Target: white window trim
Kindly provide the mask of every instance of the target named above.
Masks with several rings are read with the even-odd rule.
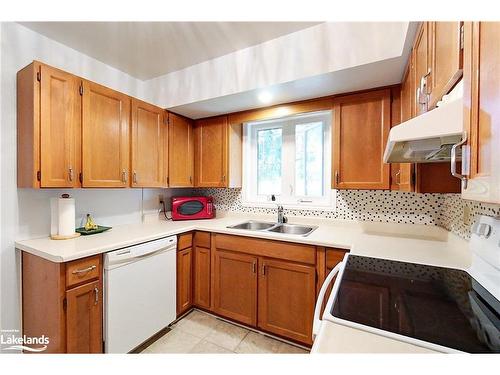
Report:
[[[333,114],[331,110],[314,112],[277,118],[261,121],[248,122],[243,124],[242,177],[242,206],[247,207],[275,208],[277,203],[282,204],[289,209],[312,210],[334,211],[336,206],[336,197],[335,190],[331,189],[332,134],[332,122]],[[323,153],[324,159],[323,163],[324,173],[324,191],[326,192],[324,198],[312,199],[312,202],[299,202],[300,197],[296,197],[292,200],[290,196],[286,199],[278,194],[276,197],[276,202],[272,202],[269,196],[258,196],[256,193],[256,187],[249,184],[256,184],[256,152],[256,139],[255,135],[258,130],[269,129],[280,127],[283,129],[283,147],[282,154],[289,153],[295,154],[295,141],[291,142],[285,142],[286,137],[290,137],[294,135],[293,131],[287,132],[288,125],[294,125],[298,123],[302,123],[304,119],[310,117],[321,117],[324,123],[324,148]],[[282,177],[293,181],[293,189],[295,192],[295,168],[283,168],[282,173]],[[311,200],[311,197],[303,197],[304,200]]]

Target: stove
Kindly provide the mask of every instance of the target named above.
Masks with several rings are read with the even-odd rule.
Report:
[[[441,352],[500,353],[500,218],[481,216],[473,227],[469,244],[473,257],[471,268],[465,269],[457,269],[349,254],[344,259],[330,274],[321,289],[315,314],[315,319],[313,331],[317,333],[321,324],[319,317],[323,298],[329,283],[337,276],[323,315],[323,319]]]
[[[351,255],[346,260],[336,297],[330,311],[332,316],[338,319],[401,335],[406,337],[465,352],[476,353],[500,353],[500,302],[470,275],[462,270]]]

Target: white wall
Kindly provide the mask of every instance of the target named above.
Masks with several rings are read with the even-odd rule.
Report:
[[[146,81],[149,100],[167,108],[238,93],[327,73],[339,71],[402,56],[409,27],[409,22],[389,22],[385,23],[375,22],[327,22],[244,49]],[[400,71],[396,77],[400,79]],[[349,46],[345,45],[348,39]]]
[[[49,190],[17,189],[16,180],[16,72],[35,59],[84,77],[136,97],[142,97],[142,83],[128,75],[43,36],[15,23],[2,23],[0,28],[1,46],[0,52],[1,60],[0,88],[1,92],[0,121],[1,158],[0,179],[1,188],[0,203],[1,210],[0,221],[1,226],[0,243],[0,301],[1,311],[0,329],[20,329],[20,271],[20,263],[14,247],[15,240],[48,235],[50,227],[49,199],[67,191],[76,198],[77,214],[77,222],[88,212],[93,214],[97,222],[111,226],[120,224],[141,222],[142,214],[155,209],[159,192],[167,197],[174,192],[163,189],[143,189]]]

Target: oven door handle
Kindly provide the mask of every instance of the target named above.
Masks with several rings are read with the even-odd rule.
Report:
[[[323,303],[324,298],[327,290],[332,281],[338,273],[340,269],[343,262],[339,262],[330,272],[327,276],[320,290],[315,308],[314,314],[313,325],[313,341],[319,333],[321,326],[322,321],[320,315]]]

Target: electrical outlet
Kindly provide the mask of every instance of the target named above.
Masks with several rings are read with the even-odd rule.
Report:
[[[163,194],[159,194],[158,197],[158,203],[161,204],[164,202],[164,198]]]

